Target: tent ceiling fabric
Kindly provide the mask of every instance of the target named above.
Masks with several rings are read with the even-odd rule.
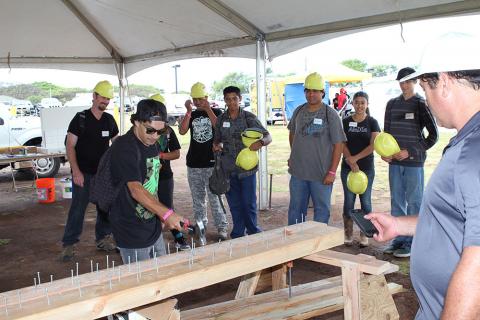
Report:
[[[352,6],[351,0],[324,1],[316,0],[301,0],[293,3],[287,0],[262,0],[260,6],[258,0],[106,0],[0,0],[0,41],[0,67],[37,67],[89,71],[116,75],[114,61],[125,63],[127,76],[154,65],[181,59],[217,56],[256,58],[255,46],[257,37],[267,41],[269,58],[273,58],[331,38],[373,27],[440,16],[480,12],[480,0],[460,1],[434,0],[363,0],[361,5]]]

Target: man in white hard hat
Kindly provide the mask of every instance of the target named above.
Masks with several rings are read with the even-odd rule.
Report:
[[[418,71],[400,80],[419,79],[426,96],[428,106],[441,126],[457,130],[457,135],[451,139],[446,147],[442,158],[432,175],[425,190],[419,216],[394,217],[388,214],[372,213],[367,216],[379,231],[374,237],[376,241],[387,241],[399,235],[415,236],[413,240],[410,271],[412,282],[421,305],[415,320],[440,319],[480,319],[480,164],[480,60],[478,55],[480,51],[480,39],[464,34],[450,33],[431,43],[425,51]]]
[[[74,246],[79,240],[83,227],[85,211],[89,202],[90,184],[91,178],[95,175],[100,159],[109,146],[111,140],[117,136],[119,131],[113,116],[105,112],[108,105],[113,96],[113,87],[109,82],[104,80],[97,83],[93,91],[92,107],[76,114],[69,124],[66,142],[66,153],[71,166],[73,181],[72,200],[63,236],[63,249],[61,259],[69,262],[74,256]],[[98,250],[111,251],[117,249],[111,235],[112,231],[109,220],[108,213],[103,211],[97,205],[97,218],[95,228],[96,246]]]
[[[288,164],[291,177],[289,185],[290,193],[290,200],[288,214],[288,225],[300,223],[306,220],[309,198],[312,198],[314,209],[313,220],[324,223],[328,223],[330,215],[330,207],[332,187],[336,176],[336,172],[343,149],[343,144],[346,140],[341,121],[336,111],[322,102],[324,95],[324,81],[320,74],[312,73],[306,77],[304,87],[306,103],[296,108],[288,125],[291,151]]]

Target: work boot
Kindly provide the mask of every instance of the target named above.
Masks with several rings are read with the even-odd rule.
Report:
[[[344,227],[344,244],[347,246],[351,246],[353,242],[353,221],[351,218],[351,217],[343,215]]]
[[[403,247],[398,249],[393,252],[394,257],[401,258],[405,258],[410,257],[411,253],[411,251],[410,247]]]
[[[107,252],[116,250],[117,247],[112,235],[108,235],[103,238],[103,239],[96,241],[96,246],[97,250],[100,250],[107,251]]]
[[[68,246],[64,246],[61,257],[61,259],[63,262],[67,262],[72,260],[75,254],[75,252],[74,245],[66,245]]]
[[[369,244],[368,236],[367,238],[366,235],[362,232],[360,232],[360,237],[359,246],[362,247],[367,247]]]
[[[218,232],[218,239],[222,241],[224,241],[228,239],[228,235],[226,230],[222,229],[219,229]]]

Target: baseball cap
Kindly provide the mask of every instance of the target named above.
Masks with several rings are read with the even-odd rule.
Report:
[[[470,34],[454,32],[450,32],[439,37],[428,44],[424,51],[417,71],[402,78],[400,81],[404,81],[416,78],[426,73],[445,72],[469,70],[475,70],[480,69],[480,60],[479,56],[480,50],[480,41],[479,37]]]
[[[167,121],[167,113],[165,105],[162,103],[152,99],[142,99],[137,105],[136,113],[132,115],[132,119],[143,122],[150,121]]]

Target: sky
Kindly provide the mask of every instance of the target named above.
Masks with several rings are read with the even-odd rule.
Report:
[[[426,43],[442,34],[453,31],[475,34],[480,37],[480,30],[478,23],[480,15],[466,16],[428,20],[403,24],[403,33],[400,24],[367,31],[360,32],[320,43],[277,58],[266,64],[277,74],[310,72],[317,71],[321,72],[321,65],[325,63],[338,63],[347,59],[359,59],[366,62],[370,65],[383,64],[392,64],[400,67],[417,65],[420,60],[421,53]],[[189,91],[191,85],[198,81],[205,83],[207,87],[211,86],[215,80],[220,80],[227,74],[231,72],[241,72],[254,75],[256,65],[254,59],[234,58],[204,58],[200,59],[182,60],[160,65],[144,70],[127,78],[130,84],[149,84],[169,92],[175,92],[175,78],[173,65],[181,65],[177,70],[178,90],[183,91]],[[106,79],[116,84],[116,77],[92,73],[55,70],[18,69],[0,69],[0,81],[11,83],[30,83],[36,81],[47,81],[61,86],[72,87],[93,88],[97,81]]]

